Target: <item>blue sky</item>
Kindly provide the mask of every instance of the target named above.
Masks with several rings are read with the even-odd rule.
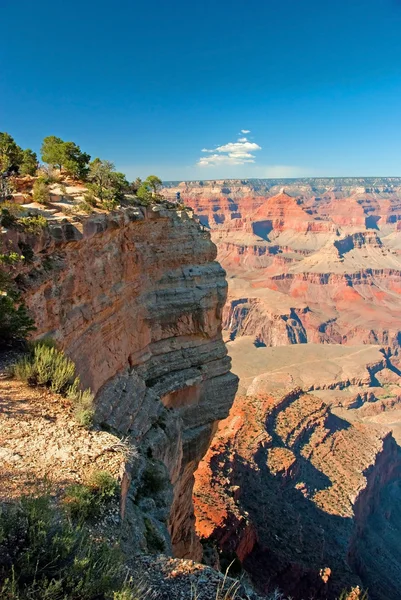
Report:
[[[53,134],[75,142],[92,155],[111,160],[131,178],[154,173],[165,179],[199,179],[230,177],[401,175],[401,0],[201,0],[196,2],[176,0],[70,0],[64,3],[45,0],[1,0],[2,32],[0,42],[0,131],[9,131],[20,145],[38,150],[42,137]]]

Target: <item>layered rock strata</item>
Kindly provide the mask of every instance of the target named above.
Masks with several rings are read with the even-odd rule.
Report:
[[[210,238],[185,212],[137,207],[75,220],[52,220],[39,237],[14,230],[7,231],[10,248],[23,244],[31,246],[35,257],[34,262],[23,267],[17,278],[26,303],[37,324],[36,338],[51,336],[76,363],[83,385],[88,386],[96,393],[96,420],[124,438],[130,450],[123,490],[123,511],[127,522],[125,534],[128,543],[133,543],[135,522],[161,538],[165,551],[169,551],[168,527],[175,556],[201,558],[200,546],[194,533],[192,495],[193,473],[209,445],[218,421],[227,416],[237,387],[237,379],[230,371],[230,362],[221,335],[221,320],[227,287],[224,271],[216,261],[216,249]],[[151,515],[153,521],[149,524],[144,515]]]

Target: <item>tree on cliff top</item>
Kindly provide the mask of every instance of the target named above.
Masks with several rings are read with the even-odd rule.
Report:
[[[158,177],[154,175],[149,175],[146,179],[144,183],[144,185],[150,188],[154,194],[157,194],[160,189],[161,189],[162,185],[162,180]]]
[[[22,161],[19,170],[20,174],[25,175],[30,175],[32,176],[36,174],[38,163],[37,156],[35,152],[28,148],[22,151]]]
[[[91,188],[94,194],[102,201],[106,201],[117,202],[122,200],[125,192],[130,188],[124,174],[116,171],[113,163],[109,161],[104,161],[96,157],[90,164],[89,167],[88,180],[92,183]]]
[[[149,175],[145,181],[141,182],[139,187],[136,192],[137,197],[141,199],[143,203],[149,204],[155,201],[164,199],[160,193],[159,193],[162,186],[162,182],[160,178],[154,175]]]
[[[23,158],[23,153],[22,149],[18,146],[12,137],[8,133],[4,132],[0,132],[0,172],[4,172],[10,169],[18,171],[19,167],[22,162]]]
[[[91,158],[89,154],[81,151],[80,147],[73,142],[64,142],[62,139],[55,136],[49,136],[43,139],[41,150],[42,160],[46,163],[57,167],[73,177],[85,179],[88,173],[88,165]]]

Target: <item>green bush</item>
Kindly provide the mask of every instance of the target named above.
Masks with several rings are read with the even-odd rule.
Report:
[[[16,227],[18,223],[18,219],[24,211],[21,206],[11,202],[4,202],[1,204],[0,215],[0,223],[3,227],[7,228]]]
[[[77,522],[82,522],[99,515],[99,506],[94,497],[89,487],[83,484],[73,484],[67,488],[63,501],[63,505],[70,517]]]
[[[92,190],[88,190],[88,191],[84,196],[83,200],[91,206],[94,207],[96,207],[98,202],[97,203],[97,199],[93,191]]]
[[[82,523],[100,516],[109,503],[112,498],[116,497],[118,490],[118,485],[115,479],[108,473],[104,471],[95,471],[89,479],[87,484],[75,484],[68,487],[63,500],[63,505],[71,519],[76,522]]]
[[[68,388],[67,393],[68,398],[73,402],[74,408],[74,414],[77,421],[81,426],[88,428],[92,425],[94,416],[94,396],[90,389],[88,389],[81,391],[79,388],[80,383],[79,378],[76,378],[72,385]]]
[[[112,211],[119,207],[119,201],[115,199],[104,199],[101,204],[101,208],[102,208],[108,211]]]
[[[39,342],[33,345],[31,353],[16,363],[14,367],[14,373],[17,378],[27,382],[31,385],[46,386],[56,393],[65,393],[75,380],[75,365],[63,352],[47,343]]]
[[[28,264],[32,263],[35,255],[33,250],[31,246],[21,240],[18,242],[18,246],[22,254],[22,256],[24,263]]]
[[[46,386],[54,392],[67,396],[73,404],[75,418],[80,425],[88,428],[92,425],[94,414],[93,402],[95,397],[89,389],[80,390],[80,379],[76,376],[75,365],[62,351],[58,350],[52,339],[45,339],[31,344],[29,353],[18,361],[12,369],[15,377],[33,386]]]
[[[10,345],[19,341],[25,340],[31,331],[35,330],[34,322],[29,315],[26,306],[20,301],[20,297],[18,293],[12,290],[12,286],[5,274],[0,272],[0,346]]]
[[[93,208],[89,203],[85,201],[82,201],[78,203],[77,208],[79,211],[84,212],[87,214],[91,214],[94,212]]]
[[[164,540],[155,527],[152,522],[149,518],[144,518],[145,528],[145,535],[148,551],[155,554],[161,553],[165,551],[165,544]]]
[[[33,200],[38,203],[42,204],[46,204],[50,198],[49,185],[43,177],[39,177],[35,182],[33,186]]]
[[[58,600],[74,599],[89,600],[105,600],[113,597],[114,593],[125,589],[123,556],[117,548],[111,548],[105,542],[94,539],[83,528],[75,526],[56,510],[48,497],[22,498],[18,504],[10,505],[0,511],[0,597],[4,600],[33,600],[37,599]]]
[[[148,463],[143,475],[142,480],[140,491],[141,495],[149,495],[156,494],[164,488],[165,484],[165,476],[160,465],[153,463]]]
[[[42,232],[48,225],[47,219],[42,215],[29,215],[31,216],[23,217],[18,219],[18,223],[29,233],[38,234]]]
[[[115,479],[108,472],[104,471],[95,471],[90,477],[88,481],[88,486],[100,501],[102,503],[108,502],[112,498],[117,494],[118,489],[118,485]]]

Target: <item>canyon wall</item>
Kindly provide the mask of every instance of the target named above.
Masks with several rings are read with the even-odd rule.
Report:
[[[201,555],[200,545],[195,535],[192,498],[193,474],[209,445],[218,421],[228,415],[237,387],[237,378],[230,371],[230,362],[221,334],[221,318],[227,290],[224,271],[216,261],[216,249],[210,238],[185,211],[169,210],[159,207],[131,207],[113,213],[73,219],[52,219],[39,237],[11,229],[6,236],[16,248],[21,243],[33,249],[34,261],[21,268],[17,280],[25,301],[37,325],[36,338],[51,336],[75,362],[83,384],[96,392],[96,422],[119,435],[130,449],[123,485],[123,511],[126,520],[125,535],[127,546],[138,544],[139,534],[135,529],[152,527],[164,542],[164,551],[171,551],[167,527],[175,556],[199,559]],[[150,489],[144,499],[144,479]]]

